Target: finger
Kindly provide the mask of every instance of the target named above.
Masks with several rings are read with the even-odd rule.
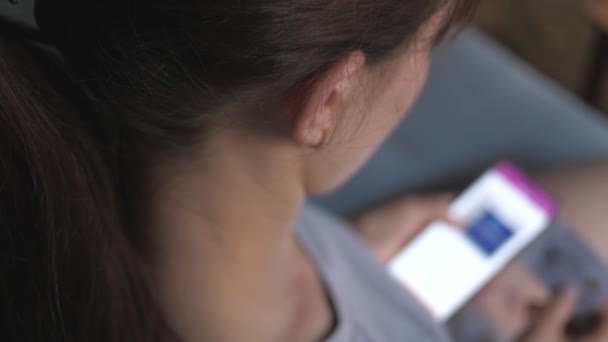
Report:
[[[446,213],[442,216],[440,218],[441,221],[453,227],[453,228],[461,231],[465,231],[467,227],[467,224],[463,221],[455,218]]]
[[[429,213],[429,223],[433,221],[438,220],[442,221],[450,225],[455,227],[464,229],[466,225],[465,223],[461,221],[450,215],[449,211],[455,200],[456,196],[452,193],[444,193],[427,198],[427,205],[432,209]]]
[[[567,323],[573,315],[577,301],[578,295],[576,288],[570,287],[558,294],[554,300],[549,305],[541,316],[538,325],[541,329],[545,329],[553,331],[560,331],[565,328]]]
[[[448,209],[445,210],[441,216],[439,216],[439,220],[449,225],[453,228],[461,231],[465,231],[467,229],[468,225],[466,221],[455,217],[449,213]]]

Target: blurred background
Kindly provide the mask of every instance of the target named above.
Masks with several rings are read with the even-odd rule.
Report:
[[[475,21],[484,31],[540,71],[604,112],[608,112],[608,89],[604,75],[608,61],[608,41],[605,37],[608,30],[608,0],[483,0]]]

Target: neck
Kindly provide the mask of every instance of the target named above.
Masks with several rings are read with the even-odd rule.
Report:
[[[298,164],[287,159],[289,147],[272,144],[273,148],[255,148],[262,141],[243,141],[243,137],[217,137],[208,145],[205,162],[180,173],[179,177],[172,177],[158,193],[155,214],[155,252],[153,266],[158,277],[161,301],[177,331],[195,340],[235,340],[262,341],[283,340],[291,335],[304,335],[295,324],[321,308],[326,301],[319,302],[323,295],[318,277],[294,238],[292,232],[293,222],[305,200],[304,186],[299,185],[300,171]],[[308,333],[316,334],[315,329],[325,324],[312,322]]]

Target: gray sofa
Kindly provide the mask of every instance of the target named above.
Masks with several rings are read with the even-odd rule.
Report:
[[[467,30],[454,41],[447,43],[436,51],[428,85],[415,109],[365,168],[349,184],[333,195],[317,200],[322,206],[340,214],[345,214],[369,205],[374,202],[401,193],[463,186],[496,160],[505,158],[510,159],[529,171],[535,171],[602,157],[608,157],[608,121],[598,113],[515,57],[485,35],[472,28]]]

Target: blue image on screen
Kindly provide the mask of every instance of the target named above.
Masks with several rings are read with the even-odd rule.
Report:
[[[490,256],[496,252],[499,248],[513,236],[513,231],[493,214],[489,212],[486,212],[476,221],[470,226],[467,232],[468,237],[483,251],[486,256]]]

